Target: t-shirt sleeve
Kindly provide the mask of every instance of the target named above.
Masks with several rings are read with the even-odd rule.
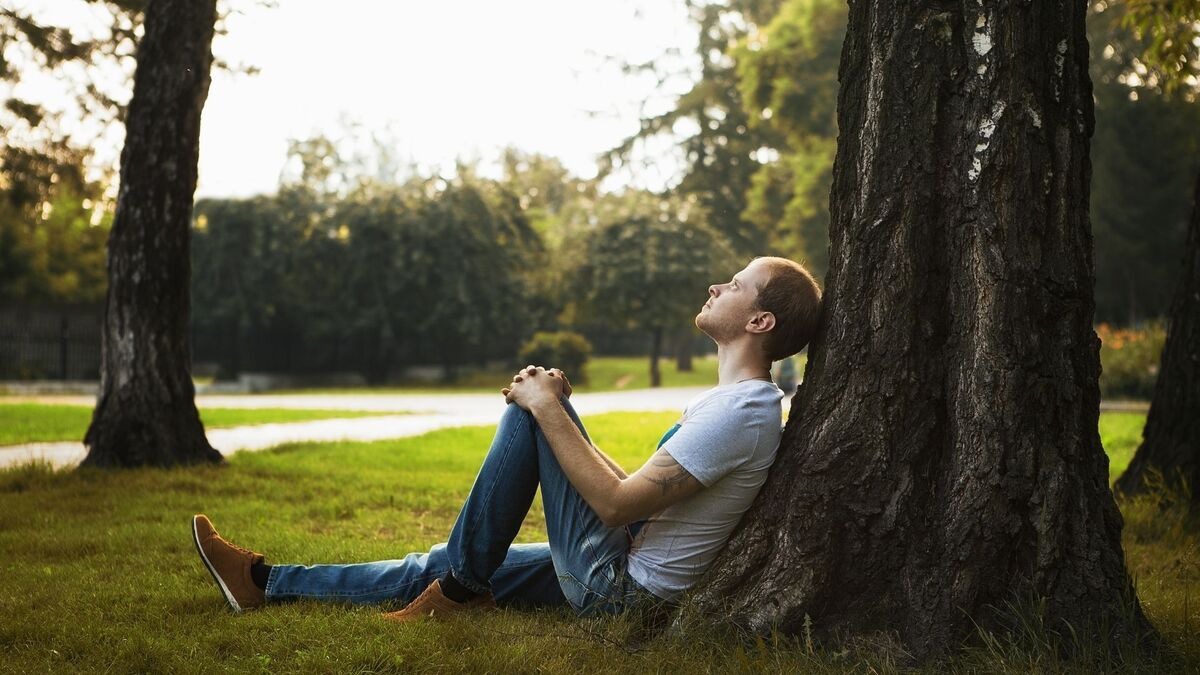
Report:
[[[711,486],[746,461],[752,453],[757,443],[757,429],[743,427],[748,418],[735,410],[744,402],[733,396],[721,396],[708,400],[701,406],[689,412],[679,429],[662,445],[662,449],[669,453],[673,459],[706,487]]]

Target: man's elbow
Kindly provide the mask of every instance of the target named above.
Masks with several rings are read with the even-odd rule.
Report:
[[[597,513],[602,523],[607,527],[611,529],[624,526],[639,520],[638,514],[629,505],[618,500],[614,500],[612,503],[606,504],[602,510]]]
[[[626,525],[632,522],[620,508],[616,507],[608,507],[597,513],[603,525],[608,528],[612,529]]]
[[[610,498],[596,511],[602,523],[610,529],[627,525],[643,519],[646,515],[647,504],[644,495],[640,495],[631,490],[630,479],[625,479],[620,482],[612,492]]]

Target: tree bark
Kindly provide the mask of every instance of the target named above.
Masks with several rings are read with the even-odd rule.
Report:
[[[1157,471],[1171,487],[1185,487],[1190,493],[1193,504],[1200,504],[1200,176],[1198,176],[1193,199],[1193,211],[1188,230],[1183,271],[1170,309],[1167,336],[1142,442],[1128,468],[1117,482],[1117,490],[1130,494],[1146,490],[1150,471]]]
[[[1149,629],[1126,571],[1120,540],[1122,520],[1108,486],[1108,463],[1098,437],[1098,341],[1093,330],[1093,269],[1088,207],[1093,112],[1083,2],[1037,3],[993,0],[925,3],[849,0],[849,28],[839,74],[839,139],[831,198],[831,254],[822,321],[769,480],[694,596],[695,606],[757,632],[800,633],[808,617],[816,637],[889,632],[918,658],[950,651],[981,626],[997,626],[996,606],[1038,597],[1047,627],[1064,630],[1068,621],[1084,640],[1103,629],[1115,636],[1146,636]]]
[[[655,388],[661,386],[661,374],[659,364],[659,360],[662,352],[663,330],[660,326],[652,329],[651,348],[649,370],[650,387]]]
[[[194,403],[194,389],[190,373],[190,274],[189,231],[196,180],[201,111],[208,92],[216,0],[151,0],[146,10],[143,37],[139,45],[133,96],[129,106],[116,212],[108,244],[108,290],[102,336],[101,392],[84,442],[90,448],[83,465],[106,467],[184,464],[221,461],[221,455],[208,443]]]

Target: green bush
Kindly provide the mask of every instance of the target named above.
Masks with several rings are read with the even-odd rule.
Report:
[[[1130,398],[1148,400],[1152,397],[1166,335],[1165,326],[1160,322],[1154,322],[1139,328],[1120,329],[1101,324],[1096,327],[1096,331],[1102,342],[1100,355],[1102,366],[1100,385],[1102,398],[1109,399]]]
[[[535,333],[529,341],[524,344],[519,353],[520,365],[531,364],[557,368],[563,371],[572,382],[581,384],[587,382],[586,371],[587,360],[592,351],[592,346],[581,334],[567,331]]]

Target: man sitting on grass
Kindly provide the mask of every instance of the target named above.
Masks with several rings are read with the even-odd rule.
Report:
[[[719,385],[695,397],[643,467],[631,476],[592,443],[568,400],[572,389],[563,372],[531,366],[519,372],[502,392],[509,403],[484,462],[446,543],[398,560],[342,565],[266,565],[263,556],[222,540],[204,514],[193,518],[193,536],[202,560],[235,612],[260,606],[266,602],[302,598],[354,603],[407,603],[403,609],[384,615],[397,621],[501,604],[529,607],[569,604],[579,615],[622,612],[632,607],[673,603],[703,575],[758,492],[773,461],[780,438],[782,391],[770,380],[770,363],[803,350],[815,331],[821,304],[821,290],[804,267],[788,259],[757,258],[726,283],[708,287],[709,298],[694,320],[697,327],[717,342]],[[512,544],[540,485],[549,543]]]

